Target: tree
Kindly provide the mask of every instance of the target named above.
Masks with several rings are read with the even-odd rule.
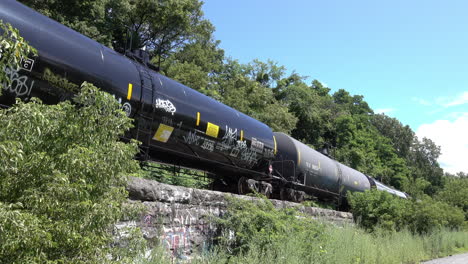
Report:
[[[78,1],[56,0],[49,0],[45,1],[41,0],[19,0],[20,2],[57,21],[79,32],[108,46],[112,44],[113,37],[112,32],[108,29],[113,26],[108,23],[107,17],[109,14],[109,8],[106,7],[110,0],[84,0]]]
[[[299,119],[296,127],[292,132],[292,136],[298,139],[320,148],[326,143],[332,143],[330,135],[334,134],[333,127],[334,105],[331,99],[331,97],[326,94],[322,96],[321,93],[314,84],[311,86],[307,86],[300,78],[293,81],[289,77],[287,82],[282,82],[287,84],[285,88],[282,88],[283,92],[283,100],[288,106],[290,111]],[[319,84],[314,81],[316,85]]]
[[[394,148],[399,157],[407,159],[411,148],[415,134],[412,130],[408,125],[403,126],[401,122],[395,118],[392,118],[383,114],[376,114],[371,118],[372,123],[382,135],[390,139]]]
[[[210,36],[215,29],[210,22],[203,17],[203,13],[201,8],[203,3],[198,0],[143,0],[139,1],[123,0],[118,1],[110,1],[107,7],[109,20],[111,24],[123,26],[113,28],[113,46],[118,49],[124,49],[130,46],[127,36],[130,34],[132,38],[131,48],[135,49],[146,47],[153,57],[155,64],[159,66],[172,53],[188,44],[195,42],[197,38]]]
[[[58,0],[19,0],[23,3],[69,27],[83,34],[119,51],[123,52],[127,49],[138,49],[146,47],[150,54],[155,57],[154,61],[158,66],[177,49],[195,41],[199,36],[209,36],[214,30],[212,24],[207,20],[203,18],[203,13],[201,9],[203,3],[198,0],[89,0],[78,1]]]
[[[415,136],[411,149],[412,148],[409,159],[409,164],[413,179],[421,178],[428,182],[425,189],[421,190],[425,193],[431,196],[435,194],[438,190],[442,188],[443,184],[443,171],[438,164],[437,160],[441,153],[440,146],[438,146],[431,140],[427,138],[420,140]]]
[[[455,206],[463,210],[465,214],[465,220],[468,221],[468,178],[466,177],[449,176],[445,176],[445,184],[444,188],[435,195],[435,199],[441,201],[445,202],[453,206]]]
[[[224,63],[224,51],[218,47],[219,41],[214,40],[211,35],[207,36],[200,36],[194,43],[190,43],[177,50],[177,51],[169,56],[162,65],[161,71],[167,76],[176,80],[190,87],[216,99],[220,100],[222,99],[216,86],[216,79],[218,74],[222,71]]]
[[[81,93],[74,98],[75,105],[69,102],[63,102],[56,105],[43,105],[38,99],[32,99],[30,103],[20,102],[8,109],[0,110],[0,174],[2,178],[0,184],[0,263],[109,263],[113,250],[109,246],[112,241],[110,231],[113,224],[121,217],[122,203],[126,197],[126,176],[137,171],[139,165],[133,158],[138,149],[135,143],[126,144],[118,140],[131,125],[131,121],[120,109],[120,105],[111,95],[101,92],[88,84],[84,84]]]
[[[295,126],[297,119],[294,115],[289,112],[287,107],[276,99],[271,88],[264,86],[250,75],[250,66],[240,64],[234,60],[228,60],[224,66],[222,71],[216,76],[215,80],[217,89],[222,97],[222,102],[268,125],[275,131],[279,131],[289,133]]]

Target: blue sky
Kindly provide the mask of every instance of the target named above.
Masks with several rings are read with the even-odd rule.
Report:
[[[203,8],[205,15],[216,27],[215,38],[222,41],[220,47],[224,49],[227,55],[245,64],[256,58],[265,61],[270,58],[290,70],[323,82],[334,91],[343,88],[353,94],[361,94],[374,110],[398,118],[403,124],[408,125],[421,137],[429,137],[442,147],[441,165],[448,171],[468,171],[468,1],[400,0],[385,1],[345,0],[310,1],[302,0],[239,0],[235,1],[219,0],[206,0]]]

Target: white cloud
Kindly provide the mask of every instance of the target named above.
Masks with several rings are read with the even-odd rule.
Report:
[[[426,106],[430,106],[433,104],[431,103],[430,102],[426,100],[421,98],[413,97],[412,100],[422,105]]]
[[[444,106],[447,107],[459,105],[466,104],[468,103],[468,91],[465,91],[454,99],[445,104]]]
[[[461,105],[466,104],[468,104],[468,91],[464,91],[464,92],[456,96],[448,97],[440,97],[435,100],[437,104],[445,108]]]
[[[376,109],[374,112],[377,114],[387,114],[387,115],[392,112],[394,112],[397,110],[393,108],[383,108],[381,109]]]
[[[453,121],[445,120],[438,120],[430,124],[423,124],[417,129],[416,133],[419,138],[427,137],[434,141],[436,144],[441,146],[441,151],[442,153],[438,160],[444,170],[451,173],[461,172],[468,172],[468,112],[465,112]]]

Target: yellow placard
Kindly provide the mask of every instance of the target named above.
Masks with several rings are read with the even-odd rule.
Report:
[[[153,138],[153,140],[159,141],[165,143],[167,142],[171,135],[174,129],[173,127],[162,124],[160,124],[158,129],[155,134]]]
[[[206,135],[216,138],[218,137],[219,131],[219,126],[216,125],[209,122],[208,121],[207,126]]]

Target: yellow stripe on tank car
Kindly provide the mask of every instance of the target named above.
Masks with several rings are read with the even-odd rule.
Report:
[[[300,165],[301,161],[301,153],[299,149],[297,149],[298,155],[298,167]]]
[[[276,156],[277,152],[277,145],[276,138],[277,137],[273,136],[274,144],[274,153]]]
[[[197,112],[197,117],[196,126],[199,126],[200,124],[200,112]]]
[[[132,96],[133,85],[130,83],[129,82],[128,87],[127,100],[131,100]]]
[[[242,141],[244,136],[244,132],[245,131],[241,130],[240,135],[240,141]]]

